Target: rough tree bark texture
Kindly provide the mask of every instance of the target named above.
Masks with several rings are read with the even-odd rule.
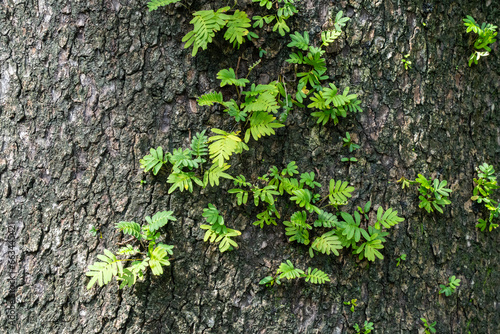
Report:
[[[331,178],[347,180],[357,189],[347,212],[368,201],[398,210],[406,220],[391,230],[381,260],[368,264],[345,250],[339,257],[322,255],[309,260],[307,248],[288,243],[282,226],[260,228],[251,225],[259,209],[236,207],[225,190],[231,185],[168,195],[164,176],[143,175],[138,161],[152,147],[174,148],[188,145],[190,134],[214,127],[230,130],[234,125],[220,109],[196,106],[195,96],[218,88],[217,70],[236,66],[240,55],[240,75],[258,58],[258,49],[249,43],[236,52],[220,39],[193,59],[180,40],[189,29],[192,10],[216,8],[227,4],[190,1],[149,14],[144,1],[110,0],[103,1],[3,0],[0,4],[0,213],[2,228],[1,333],[353,333],[352,324],[373,321],[376,333],[423,333],[420,316],[436,322],[438,333],[500,333],[498,232],[479,232],[473,225],[487,213],[470,201],[476,167],[486,161],[500,169],[499,51],[496,43],[492,54],[471,68],[466,65],[474,36],[466,34],[461,20],[469,13],[479,22],[499,24],[500,8],[498,1],[353,0],[349,1],[303,0],[292,30],[307,31],[318,41],[319,33],[331,14],[343,9],[351,19],[342,38],[328,49],[328,74],[339,87],[348,86],[362,98],[364,112],[341,120],[338,126],[318,126],[307,110],[295,109],[278,135],[251,142],[249,151],[233,158],[232,174],[254,179],[274,164],[282,168],[290,161],[296,161],[301,171],[316,171],[324,185]],[[141,222],[143,217],[162,210],[174,210],[178,220],[164,229],[166,243],[175,244],[175,260],[162,277],[151,276],[131,289],[118,290],[116,283],[86,291],[86,268],[104,248],[116,250],[123,237],[113,225],[122,220]],[[448,179],[454,191],[445,214],[428,214],[419,208],[417,189],[403,190],[394,181],[403,176],[414,178],[417,173]],[[238,250],[221,255],[218,250],[202,241],[201,212],[211,202],[224,212],[228,225],[243,231]],[[286,39],[263,29],[257,44],[269,52],[249,78],[263,83],[281,76],[294,81],[293,67],[284,62],[289,52]],[[259,279],[272,273],[287,258],[301,268],[315,266],[325,270],[333,281],[318,287],[299,281],[268,289],[258,286]],[[9,325],[6,310],[14,295],[9,294],[8,227],[15,227],[15,325]],[[359,163],[348,165],[339,161],[347,153],[340,138],[348,130],[362,147],[356,153]],[[458,292],[447,298],[438,294],[438,285],[453,274],[462,280]],[[236,5],[252,14],[261,9],[248,0]],[[355,297],[360,303],[353,314],[342,302]],[[400,59],[408,52],[414,68],[406,72]],[[93,237],[88,231],[90,225],[99,226],[103,238]],[[394,259],[404,252],[408,260],[397,268]],[[292,209],[280,208],[285,218]]]

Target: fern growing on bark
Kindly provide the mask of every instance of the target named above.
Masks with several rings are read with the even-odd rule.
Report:
[[[138,279],[142,280],[148,267],[150,267],[154,275],[160,275],[164,272],[162,266],[170,266],[169,255],[173,254],[173,246],[156,242],[160,235],[157,231],[164,226],[170,221],[176,221],[172,211],[164,211],[157,213],[151,217],[144,217],[147,223],[141,227],[138,223],[132,222],[120,222],[115,225],[117,229],[127,235],[131,236],[139,241],[139,247],[134,247],[129,244],[119,250],[116,255],[109,250],[105,249],[103,254],[96,256],[99,260],[88,266],[87,276],[92,277],[87,285],[87,289],[91,289],[96,283],[101,287],[109,283],[114,276],[120,282],[120,289],[126,286],[132,287]],[[147,249],[139,250],[143,244],[141,241],[149,241]],[[140,254],[141,256],[134,259],[129,258]],[[133,262],[127,267],[124,265],[130,261]],[[125,256],[120,258],[116,256]]]

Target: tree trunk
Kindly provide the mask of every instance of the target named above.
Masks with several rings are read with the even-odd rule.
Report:
[[[216,75],[219,69],[239,66],[238,75],[245,76],[249,66],[259,59],[258,46],[268,51],[248,79],[265,84],[281,75],[288,81],[295,81],[294,67],[283,61],[289,56],[288,39],[266,28],[259,31],[259,40],[234,50],[220,36],[194,59],[182,43],[194,10],[223,7],[225,3],[186,1],[149,13],[145,1],[107,1],[5,0],[0,3],[0,217],[2,224],[2,333],[354,333],[353,324],[373,321],[376,333],[424,333],[420,318],[436,322],[437,333],[499,333],[499,233],[475,229],[478,218],[487,216],[483,206],[471,202],[475,168],[486,161],[500,170],[500,57],[496,42],[490,55],[469,68],[467,64],[475,34],[466,34],[462,19],[469,14],[479,22],[500,23],[499,1],[456,1],[424,2],[416,0],[343,1],[303,0],[298,5],[301,13],[290,19],[292,31],[307,31],[317,44],[322,26],[341,9],[351,18],[341,38],[327,48],[328,76],[341,89],[347,86],[362,99],[363,113],[350,114],[337,124],[318,125],[307,109],[295,108],[276,135],[249,142],[250,150],[232,158],[231,174],[255,180],[273,165],[283,168],[295,160],[301,172],[314,171],[325,188],[331,178],[349,181],[356,189],[351,203],[342,210],[351,213],[370,199],[374,205],[394,208],[406,220],[389,230],[382,259],[370,263],[345,250],[338,256],[319,255],[310,260],[306,247],[288,242],[283,225],[259,227],[251,225],[261,208],[235,206],[229,180],[216,187],[167,195],[166,176],[145,175],[139,167],[139,160],[153,147],[188,147],[190,137],[197,132],[215,127],[230,131],[234,125],[222,108],[197,106],[196,97],[208,91],[221,91]],[[172,209],[178,219],[163,230],[167,243],[176,245],[173,262],[160,277],[148,274],[132,288],[119,289],[116,283],[87,291],[86,269],[104,249],[116,250],[125,238],[114,226],[121,220],[141,222],[146,215]],[[403,189],[395,181],[402,177],[413,178],[419,173],[448,180],[453,192],[443,215],[419,209],[417,188]],[[223,212],[228,226],[242,231],[237,250],[220,254],[216,246],[203,242],[202,211],[211,202]],[[258,284],[260,279],[271,274],[288,259],[299,268],[316,267],[326,272],[332,281],[321,286],[294,280],[268,289]],[[347,130],[361,148],[354,153],[358,163],[340,162],[348,153],[341,140]],[[462,280],[456,293],[449,297],[437,293],[453,274]],[[258,4],[240,0],[236,7],[253,15],[262,12]],[[413,68],[406,71],[400,59],[409,52]],[[282,220],[288,220],[292,211],[282,203]],[[395,259],[405,252],[409,256],[397,268]],[[358,299],[354,313],[343,302]],[[96,238],[88,232],[90,224],[100,229]],[[226,100],[235,92],[229,88],[222,88]]]

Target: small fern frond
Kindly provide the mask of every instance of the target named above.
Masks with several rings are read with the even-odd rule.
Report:
[[[158,9],[159,7],[166,6],[170,4],[175,3],[180,1],[182,0],[150,0],[147,5],[150,12]]]
[[[244,42],[244,37],[248,35],[249,31],[245,28],[251,27],[250,20],[247,16],[246,12],[242,11],[236,10],[232,16],[229,16],[227,23],[227,30],[224,36],[225,39],[232,43],[233,43],[233,48],[236,44],[240,45]]]
[[[289,259],[288,261],[287,259],[286,263],[282,263],[277,271],[278,274],[280,274],[279,277],[280,279],[285,278],[289,279],[288,280],[301,277],[302,274],[304,274],[304,271],[300,269],[294,268],[294,266]]]
[[[273,122],[277,119],[266,112],[254,112],[250,118],[250,128],[246,131],[244,140],[247,144],[250,138],[250,135],[257,141],[260,137],[268,135],[274,135],[275,133],[274,129],[283,127],[285,125],[277,122]]]
[[[330,204],[335,205],[344,205],[352,196],[351,192],[355,190],[355,188],[347,185],[350,184],[346,181],[342,182],[340,179],[335,182],[335,180],[331,178],[329,186],[329,196]]]
[[[223,96],[221,92],[212,92],[204,94],[197,99],[197,103],[201,106],[211,106],[215,104],[216,103],[222,104],[223,102]]]
[[[160,275],[164,272],[162,266],[169,266],[170,264],[167,250],[162,246],[157,246],[153,251],[149,253],[149,265],[154,275]]]
[[[235,132],[229,133],[219,129],[212,129],[211,131],[219,135],[210,137],[208,141],[212,143],[209,146],[209,155],[211,160],[212,158],[213,163],[221,167],[223,166],[225,161],[228,160],[233,153],[240,153],[244,150],[248,150],[248,146],[242,142]]]
[[[201,131],[203,132],[198,132],[193,138],[191,142],[191,146],[192,154],[193,154],[199,158],[203,156],[208,154],[208,147],[207,143],[208,141],[208,137],[204,135],[206,130]]]
[[[309,267],[306,274],[303,275],[304,278],[305,276],[306,282],[310,282],[314,284],[323,284],[330,281],[328,275],[324,272],[316,268],[313,269]]]
[[[325,233],[321,236],[316,238],[313,242],[310,248],[309,252],[311,257],[315,256],[314,255],[313,250],[315,250],[324,254],[330,255],[330,253],[334,253],[337,256],[339,256],[338,250],[343,249],[341,242],[335,233],[337,231],[333,230],[332,231]]]
[[[134,222],[127,222],[121,221],[123,222],[120,222],[115,225],[118,230],[121,231],[125,234],[131,235],[135,237],[140,240],[141,240],[142,236],[141,232],[141,228],[139,224]]]
[[[405,219],[397,216],[398,211],[396,211],[391,208],[389,208],[384,214],[382,207],[379,207],[377,211],[377,221],[374,226],[376,229],[380,229],[380,225],[382,225],[387,228],[389,228],[401,222]]]
[[[177,189],[179,189],[182,193],[185,189],[192,193],[193,191],[193,180],[197,184],[202,187],[204,186],[203,182],[198,178],[196,177],[194,172],[185,172],[178,170],[170,174],[167,180],[167,184],[168,183],[174,184],[167,190],[169,195]]]
[[[224,163],[222,167],[214,164],[210,169],[205,172],[203,180],[204,185],[206,186],[209,184],[213,187],[214,185],[218,186],[220,181],[218,180],[221,178],[229,179],[233,179],[233,177],[225,172],[226,170],[230,168],[230,165]]]
[[[161,211],[163,212],[158,212],[154,214],[152,218],[148,216],[145,217],[145,219],[149,225],[148,228],[151,233],[153,233],[158,230],[162,227],[166,225],[169,221],[176,221],[177,219],[172,215],[174,211]]]
[[[215,33],[220,30],[226,25],[229,15],[223,14],[231,7],[223,7],[215,12],[212,10],[206,10],[198,11],[193,14],[194,18],[190,22],[194,26],[193,30],[189,32],[183,37],[182,41],[186,42],[183,48],[187,48],[193,45],[192,57],[196,56],[199,48],[206,50],[208,43],[211,43]]]
[[[97,282],[101,287],[109,283],[113,277],[118,275],[122,275],[123,271],[121,260],[117,259],[115,255],[111,252],[105,248],[104,255],[98,255],[97,258],[104,262],[96,262],[88,267],[89,272],[85,272],[87,276],[92,277],[87,286],[87,289],[91,289],[93,285]]]
[[[152,148],[150,150],[150,154],[143,157],[144,158],[140,160],[140,168],[144,169],[145,172],[152,170],[154,175],[157,175],[158,171],[160,170],[164,163],[166,163],[167,159],[168,158],[164,157],[163,150],[160,146],[156,150]]]

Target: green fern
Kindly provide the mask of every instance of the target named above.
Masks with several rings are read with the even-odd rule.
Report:
[[[305,277],[306,282],[310,282],[314,284],[323,284],[330,281],[328,275],[324,272],[316,268],[313,269],[309,267],[307,271],[308,272],[304,274],[300,277]]]
[[[138,249],[129,244],[126,245],[126,246],[119,249],[117,253],[117,255],[127,255],[131,256],[135,255],[140,252]]]
[[[198,158],[201,163],[205,162],[204,159],[201,159],[201,156],[204,156],[208,154],[208,148],[207,141],[208,143],[208,138],[205,134],[205,130],[201,131],[203,132],[196,133],[191,142],[191,146],[192,154],[193,154]]]
[[[141,228],[139,224],[134,222],[125,222],[123,221],[116,224],[116,228],[120,231],[121,231],[125,234],[131,235],[135,237],[140,240],[143,236],[141,232]]]
[[[314,226],[317,227],[323,227],[328,228],[335,227],[337,222],[338,222],[337,218],[338,217],[334,215],[325,211],[321,211],[318,215],[318,219],[314,222]]]
[[[270,91],[261,92],[257,98],[253,98],[253,95],[249,95],[242,106],[244,108],[244,112],[249,113],[260,111],[270,112],[275,113],[278,111],[279,107],[278,103],[276,99],[276,94]]]
[[[291,216],[290,221],[285,221],[282,223],[286,226],[285,233],[288,236],[292,236],[289,238],[289,242],[296,241],[305,245],[308,245],[310,241],[309,238],[309,234],[308,230],[312,229],[311,225],[306,223],[307,217],[307,213],[304,211],[300,212],[296,212]]]
[[[231,167],[229,166],[231,165],[225,164],[221,167],[217,165],[213,164],[210,169],[206,171],[204,175],[203,182],[204,186],[207,186],[209,183],[211,187],[215,186],[219,186],[220,178],[230,179],[234,179],[232,178],[234,177],[224,172]]]
[[[378,207],[380,208],[377,211],[377,221],[374,226],[376,229],[380,229],[380,225],[382,225],[387,228],[389,228],[399,223],[400,222],[404,221],[404,218],[398,217],[397,214],[398,212],[390,208],[384,213],[382,207]]]
[[[159,7],[166,6],[170,4],[178,2],[182,0],[150,0],[147,5],[149,9],[149,11],[153,11],[158,9]]]
[[[199,161],[195,159],[194,161],[192,158],[192,150],[188,149],[183,150],[182,148],[178,148],[173,150],[173,153],[167,153],[169,161],[171,162],[174,167],[175,170],[176,166],[178,168],[187,167],[191,169],[194,168],[198,168],[199,166]]]
[[[224,14],[231,7],[222,7],[215,12],[212,10],[206,10],[198,11],[193,14],[194,18],[190,22],[194,26],[193,30],[189,32],[183,37],[182,41],[186,43],[184,48],[187,48],[193,45],[192,56],[196,56],[198,49],[206,50],[208,43],[211,43],[214,36],[215,36],[215,32],[220,31],[226,24],[230,17],[229,15]]]
[[[154,214],[152,218],[150,216],[146,216],[145,219],[148,224],[148,228],[151,233],[153,233],[160,229],[160,228],[164,226],[170,221],[176,221],[177,219],[172,215],[174,211],[161,211],[163,212],[158,212]]]
[[[309,252],[311,259],[314,255],[313,249],[324,254],[330,255],[330,253],[334,253],[337,256],[339,256],[338,250],[343,249],[341,242],[335,233],[335,230],[332,230],[315,239],[311,245]]]
[[[281,279],[285,278],[289,280],[301,277],[302,274],[304,274],[304,271],[296,268],[294,266],[289,259],[288,261],[287,259],[286,263],[282,263],[277,271],[277,274],[279,274],[279,278]]]
[[[244,87],[248,82],[249,84],[249,80],[245,78],[236,79],[236,75],[233,69],[229,68],[230,69],[224,69],[220,70],[217,74],[217,78],[221,80],[221,82],[220,87],[224,87],[226,85],[234,85],[240,87]]]
[[[86,288],[89,289],[97,282],[101,287],[109,283],[114,276],[122,275],[123,271],[123,266],[121,262],[122,260],[117,259],[115,255],[111,252],[105,248],[104,255],[100,255],[96,256],[103,262],[96,262],[88,267],[89,271],[85,274],[91,278]]]
[[[312,204],[311,201],[313,200],[313,196],[311,192],[307,189],[296,189],[298,190],[293,190],[292,192],[294,196],[290,197],[290,200],[295,201],[298,206],[303,207],[310,212],[315,212],[319,214],[321,211],[318,207]]]
[[[172,173],[168,176],[167,183],[173,184],[168,191],[169,195],[177,189],[179,189],[182,193],[185,189],[192,193],[193,191],[193,181],[203,188],[204,184],[200,179],[196,177],[194,172],[185,172],[177,170]]]
[[[276,219],[276,218],[272,216],[273,212],[279,220],[281,218],[279,213],[276,209],[274,205],[269,205],[266,210],[260,213],[256,216],[258,220],[254,222],[253,221],[253,225],[258,226],[261,228],[265,227],[264,226],[264,222],[266,225],[272,225],[270,224],[277,226]]]
[[[209,146],[209,155],[211,160],[212,158],[213,163],[221,167],[223,166],[225,161],[228,160],[233,153],[240,153],[244,150],[249,150],[248,146],[244,143],[241,140],[237,135],[238,133],[233,132],[229,133],[219,129],[212,129],[211,131],[219,135],[211,136],[208,141],[212,143]]]
[[[382,259],[385,257],[378,251],[384,248],[382,243],[385,242],[384,237],[389,234],[386,232],[382,232],[376,229],[371,226],[368,227],[369,234],[365,232],[363,235],[367,241],[359,246],[360,247],[355,247],[354,253],[359,255],[359,259],[361,260],[366,257],[368,261],[375,261],[375,257],[380,258],[378,259]]]
[[[201,106],[211,106],[215,104],[216,103],[222,104],[223,102],[223,98],[222,93],[218,92],[211,92],[205,94],[201,96],[197,99],[197,103]]]
[[[369,239],[369,235],[367,233],[364,229],[359,227],[361,218],[359,213],[356,210],[354,213],[354,218],[349,214],[345,212],[341,212],[341,216],[345,220],[338,223],[339,229],[342,233],[348,240],[352,239],[358,243],[361,238],[361,233],[367,239]]]
[[[221,253],[233,249],[233,247],[238,247],[237,243],[230,238],[241,235],[242,232],[228,228],[225,226],[223,217],[219,213],[216,207],[211,204],[208,204],[208,208],[204,208],[203,216],[211,225],[201,225],[200,228],[206,230],[204,237],[204,242],[208,241],[211,243],[219,243],[219,249]]]
[[[289,37],[291,38],[292,42],[291,42],[286,46],[291,47],[296,47],[300,49],[305,51],[309,49],[309,36],[307,31],[305,31],[302,36],[299,32],[295,32],[294,34],[290,34]]]
[[[250,138],[250,135],[257,141],[260,137],[268,135],[274,135],[275,133],[274,129],[283,127],[285,125],[280,123],[274,122],[276,118],[266,112],[254,112],[250,118],[250,128],[246,131],[244,140],[247,144]]]
[[[348,186],[348,182],[346,181],[343,182],[340,180],[335,181],[334,179],[331,179],[329,185],[329,200],[331,205],[343,205],[347,203],[348,199],[352,197],[351,192],[355,190],[355,188],[351,186]]]
[[[165,156],[164,158],[163,150],[160,146],[156,150],[152,148],[150,150],[150,154],[143,157],[144,158],[140,160],[140,168],[144,169],[145,172],[150,172],[148,171],[152,170],[154,175],[158,175],[157,174],[161,168],[168,160],[169,159]]]
[[[161,275],[163,272],[163,266],[169,266],[170,264],[169,259],[168,257],[169,253],[168,249],[162,246],[158,245],[154,250],[150,251],[148,255],[149,255],[149,265],[154,275]]]
[[[239,47],[244,41],[244,37],[248,35],[249,31],[245,29],[251,26],[250,22],[251,22],[246,13],[238,10],[236,10],[232,16],[230,16],[227,22],[227,30],[224,36],[225,39],[232,43],[234,48],[237,43]]]

